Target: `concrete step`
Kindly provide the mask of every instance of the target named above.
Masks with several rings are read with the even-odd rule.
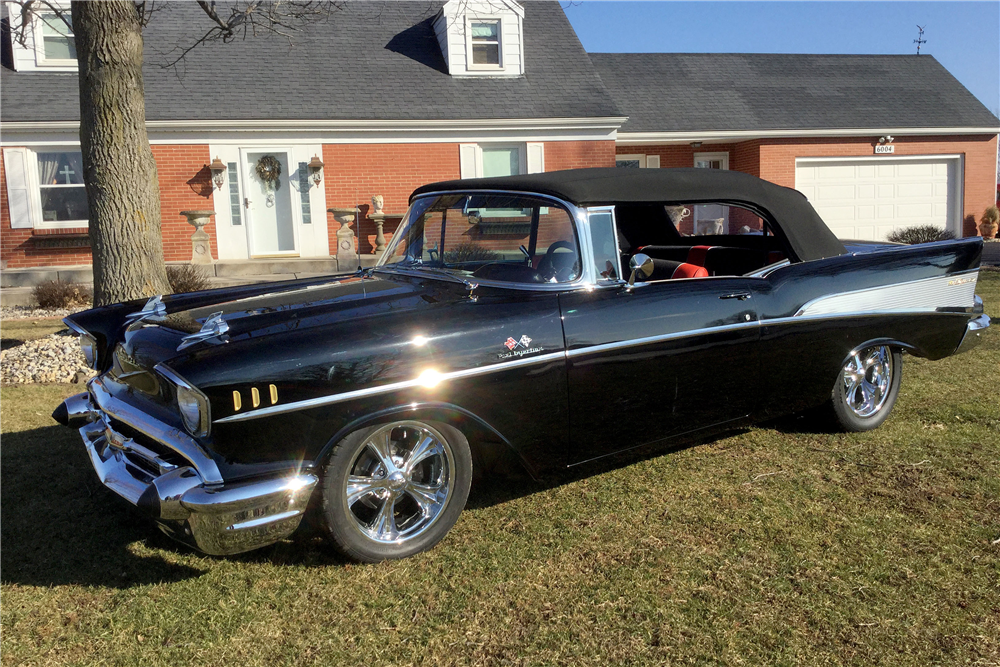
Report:
[[[46,282],[57,280],[75,283],[93,283],[92,267],[88,265],[77,265],[15,269],[7,269],[0,272],[0,287],[31,287]]]

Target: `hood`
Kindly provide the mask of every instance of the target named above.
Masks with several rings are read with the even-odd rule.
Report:
[[[213,300],[208,292],[203,302],[170,313],[169,302],[167,316],[136,322],[127,328],[123,348],[133,362],[146,368],[152,368],[156,363],[194,355],[223,343],[235,344],[245,340],[332,325],[391,312],[404,312],[468,299],[468,290],[461,284],[430,277],[382,273],[372,277],[354,276],[306,286],[293,290],[277,289],[273,292],[220,301]],[[200,332],[207,321],[214,316],[214,320],[224,322],[224,334],[193,341],[184,338]]]

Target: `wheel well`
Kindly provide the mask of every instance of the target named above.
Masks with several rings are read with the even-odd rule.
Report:
[[[322,449],[316,459],[316,464],[321,464],[328,456],[333,446],[354,431],[403,418],[430,421],[442,422],[459,430],[466,438],[472,451],[474,476],[478,478],[487,473],[527,474],[533,479],[538,479],[538,475],[507,438],[479,417],[464,409],[450,404],[430,403],[395,407],[367,415],[353,421],[341,428]]]

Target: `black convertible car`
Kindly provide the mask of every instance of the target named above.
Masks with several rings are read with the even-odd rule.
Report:
[[[449,531],[466,503],[472,478],[506,456],[537,478],[631,448],[695,436],[753,421],[819,407],[844,430],[871,430],[887,418],[899,391],[904,352],[935,360],[970,348],[990,321],[974,291],[983,243],[977,238],[913,246],[839,241],[800,193],[735,171],[587,169],[512,177],[444,182],[420,187],[377,267],[358,273],[184,294],[98,308],[66,318],[99,375],[53,413],[58,421],[79,428],[97,474],[107,487],[148,513],[166,533],[207,553],[232,554],[270,544],[294,532],[308,507],[314,507],[336,545],[348,556],[363,561],[405,557],[430,548]]]

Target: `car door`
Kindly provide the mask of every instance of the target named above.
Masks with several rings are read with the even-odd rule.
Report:
[[[570,426],[569,465],[745,417],[753,408],[758,372],[759,325],[749,281],[741,277],[710,277],[638,283],[633,287],[611,286],[561,295],[560,302],[567,353]]]

